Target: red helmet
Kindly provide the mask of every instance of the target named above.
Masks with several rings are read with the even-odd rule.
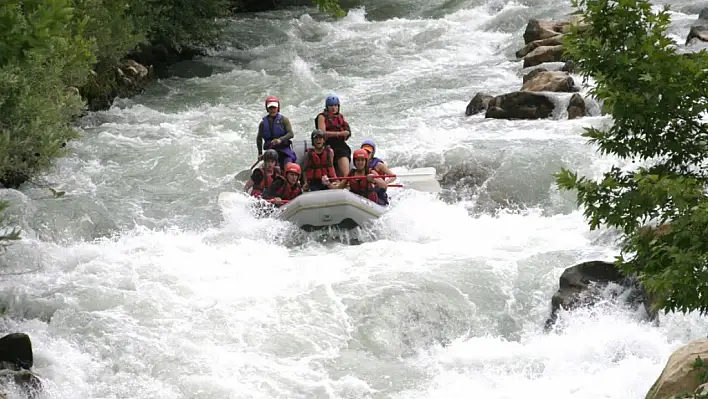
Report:
[[[285,165],[285,172],[286,174],[292,172],[290,173],[295,173],[299,175],[301,174],[301,170],[300,166],[296,163],[290,162]]]
[[[368,159],[369,157],[369,152],[364,149],[358,149],[354,151],[353,155],[353,159],[361,158]]]
[[[272,105],[272,103],[275,103],[279,112],[280,108],[280,101],[278,97],[272,96],[268,96],[265,100],[265,106],[266,110],[268,109],[269,105]]]

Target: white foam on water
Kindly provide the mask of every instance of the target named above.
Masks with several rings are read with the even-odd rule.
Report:
[[[70,144],[72,153],[44,178],[68,194],[57,200],[41,189],[4,190],[29,234],[1,259],[9,272],[41,269],[0,279],[0,302],[9,304],[5,329],[28,332],[34,341],[36,371],[46,380],[50,398],[445,398],[542,396],[564,398],[643,398],[672,350],[691,339],[706,336],[708,324],[694,315],[661,315],[659,327],[644,323],[640,314],[612,302],[559,316],[560,329],[546,334],[542,330],[560,274],[567,267],[586,260],[611,260],[616,251],[600,231],[589,232],[581,211],[561,212],[572,199],[549,188],[547,178],[536,172],[571,167],[596,178],[618,159],[598,156],[580,135],[584,126],[608,124],[607,117],[528,121],[485,120],[481,115],[463,117],[466,104],[477,91],[506,92],[521,88],[520,62],[509,60],[502,50],[519,35],[492,28],[494,23],[559,4],[520,5],[514,2],[468,7],[441,18],[395,18],[372,22],[361,7],[335,23],[317,21],[308,15],[275,13],[258,21],[267,33],[276,25],[285,37],[215,53],[220,65],[232,63],[235,70],[203,78],[163,81],[159,90],[119,102],[117,107],[88,116],[82,138]],[[435,159],[452,163],[489,159],[487,185],[499,199],[515,196],[525,201],[521,211],[502,209],[470,216],[470,199],[452,203],[427,193],[393,189],[391,209],[370,229],[375,239],[356,245],[311,241],[291,243],[292,226],[278,220],[255,217],[245,196],[221,210],[217,202],[218,193],[243,189],[232,177],[255,161],[255,135],[266,95],[278,95],[299,139],[308,136],[326,95],[340,95],[343,111],[353,128],[352,148],[367,137],[378,141],[378,155],[405,169],[430,165]]]

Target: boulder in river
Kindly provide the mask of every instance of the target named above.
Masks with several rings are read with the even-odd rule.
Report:
[[[700,12],[698,20],[692,25],[687,36],[685,44],[688,45],[693,41],[699,41],[708,42],[708,6]]]
[[[557,34],[557,35],[543,39],[533,41],[527,44],[521,49],[516,52],[516,58],[522,58],[534,50],[539,47],[546,46],[554,46],[563,44],[561,40],[563,36],[562,34]]]
[[[636,281],[625,276],[613,263],[601,261],[588,261],[565,269],[559,280],[559,288],[552,298],[551,303],[551,314],[545,325],[546,330],[550,329],[557,320],[557,313],[562,309],[569,310],[585,306],[592,306],[601,298],[603,289],[611,282],[633,290],[633,295],[629,295],[626,300],[630,306],[643,306],[651,320],[656,319],[656,313],[651,310],[653,304],[649,296]]]
[[[585,26],[584,21],[584,16],[580,14],[569,15],[568,20],[562,20],[558,21],[537,19],[535,18],[529,20],[523,36],[525,44],[528,44],[532,42],[551,38],[569,32],[570,26],[577,25],[581,27]]]
[[[579,118],[587,114],[587,109],[584,98],[578,93],[574,93],[570,99],[567,109],[568,119],[574,119]]]
[[[672,399],[683,393],[687,393],[691,394],[698,389],[703,391],[703,394],[708,393],[708,386],[705,379],[701,379],[701,373],[705,373],[704,367],[693,367],[698,357],[708,365],[708,339],[700,339],[692,341],[675,351],[669,358],[661,374],[646,395],[646,399]],[[687,396],[692,398],[695,396]]]
[[[575,92],[579,91],[573,79],[568,73],[559,71],[548,71],[539,68],[524,76],[523,81],[522,91],[541,92],[547,91],[552,92]]]
[[[547,118],[552,115],[555,105],[554,101],[543,94],[525,91],[517,91],[496,96],[490,100],[485,116],[486,118],[507,119],[538,119]]]
[[[6,386],[14,383],[24,391],[28,397],[34,397],[41,391],[42,387],[41,381],[30,369],[33,365],[33,353],[31,341],[28,335],[21,333],[11,333],[0,338],[0,386]]]
[[[523,57],[523,68],[530,67],[549,62],[561,62],[565,53],[565,49],[563,45],[553,45],[551,46],[541,46],[537,47]]]
[[[466,116],[470,116],[481,112],[486,110],[490,101],[490,100],[494,98],[492,95],[480,92],[478,92],[472,99],[466,108],[465,113]]]

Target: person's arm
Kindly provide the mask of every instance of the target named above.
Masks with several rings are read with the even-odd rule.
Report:
[[[264,126],[263,121],[261,121],[258,127],[258,131],[256,139],[256,141],[258,156],[261,157],[263,152],[263,144]]]
[[[388,185],[385,180],[379,177],[375,177],[379,175],[376,171],[372,170],[367,177],[367,178],[370,182],[374,183],[374,185],[380,188],[385,189],[389,186]]]
[[[302,171],[303,190],[305,190],[309,187],[309,183],[306,172],[311,168],[310,159],[310,157],[307,151],[305,151],[304,156]]]
[[[346,133],[343,132],[344,136],[343,135],[344,140],[348,140],[351,136],[351,129],[347,121],[345,119],[344,124],[344,126]],[[344,118],[343,114],[342,117]]]
[[[386,165],[383,161],[382,161],[377,164],[375,169],[378,174],[382,175],[395,175]],[[387,178],[385,182],[389,183],[393,182],[396,178]]]
[[[283,136],[279,138],[280,141],[291,140],[294,138],[294,134],[291,123],[287,117],[283,116],[282,117],[281,121],[286,132],[287,133]]]
[[[255,169],[252,173],[250,179],[247,181],[243,191],[246,192],[252,187],[261,183],[263,179],[263,171],[259,168],[260,169]]]
[[[335,183],[335,188],[340,189],[344,189],[348,187],[349,181],[350,180],[343,180],[338,183]]]
[[[336,172],[334,166],[334,151],[330,148],[328,148],[328,159],[332,160],[332,165],[329,166],[326,170],[326,176],[330,179],[336,178]],[[329,188],[335,188],[337,187],[337,183],[335,182],[330,182],[328,185]]]
[[[340,138],[338,139],[344,138],[346,133],[344,132],[327,131],[326,128],[325,119],[324,115],[320,114],[318,117],[317,121],[318,121],[317,125],[319,130],[323,131],[325,135],[325,139],[335,139]]]

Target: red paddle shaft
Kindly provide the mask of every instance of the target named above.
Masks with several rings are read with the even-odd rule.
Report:
[[[347,176],[345,177],[339,177],[331,178],[328,180],[354,180],[365,179],[369,176]],[[394,175],[377,175],[373,177],[376,178],[394,178],[398,176]]]

